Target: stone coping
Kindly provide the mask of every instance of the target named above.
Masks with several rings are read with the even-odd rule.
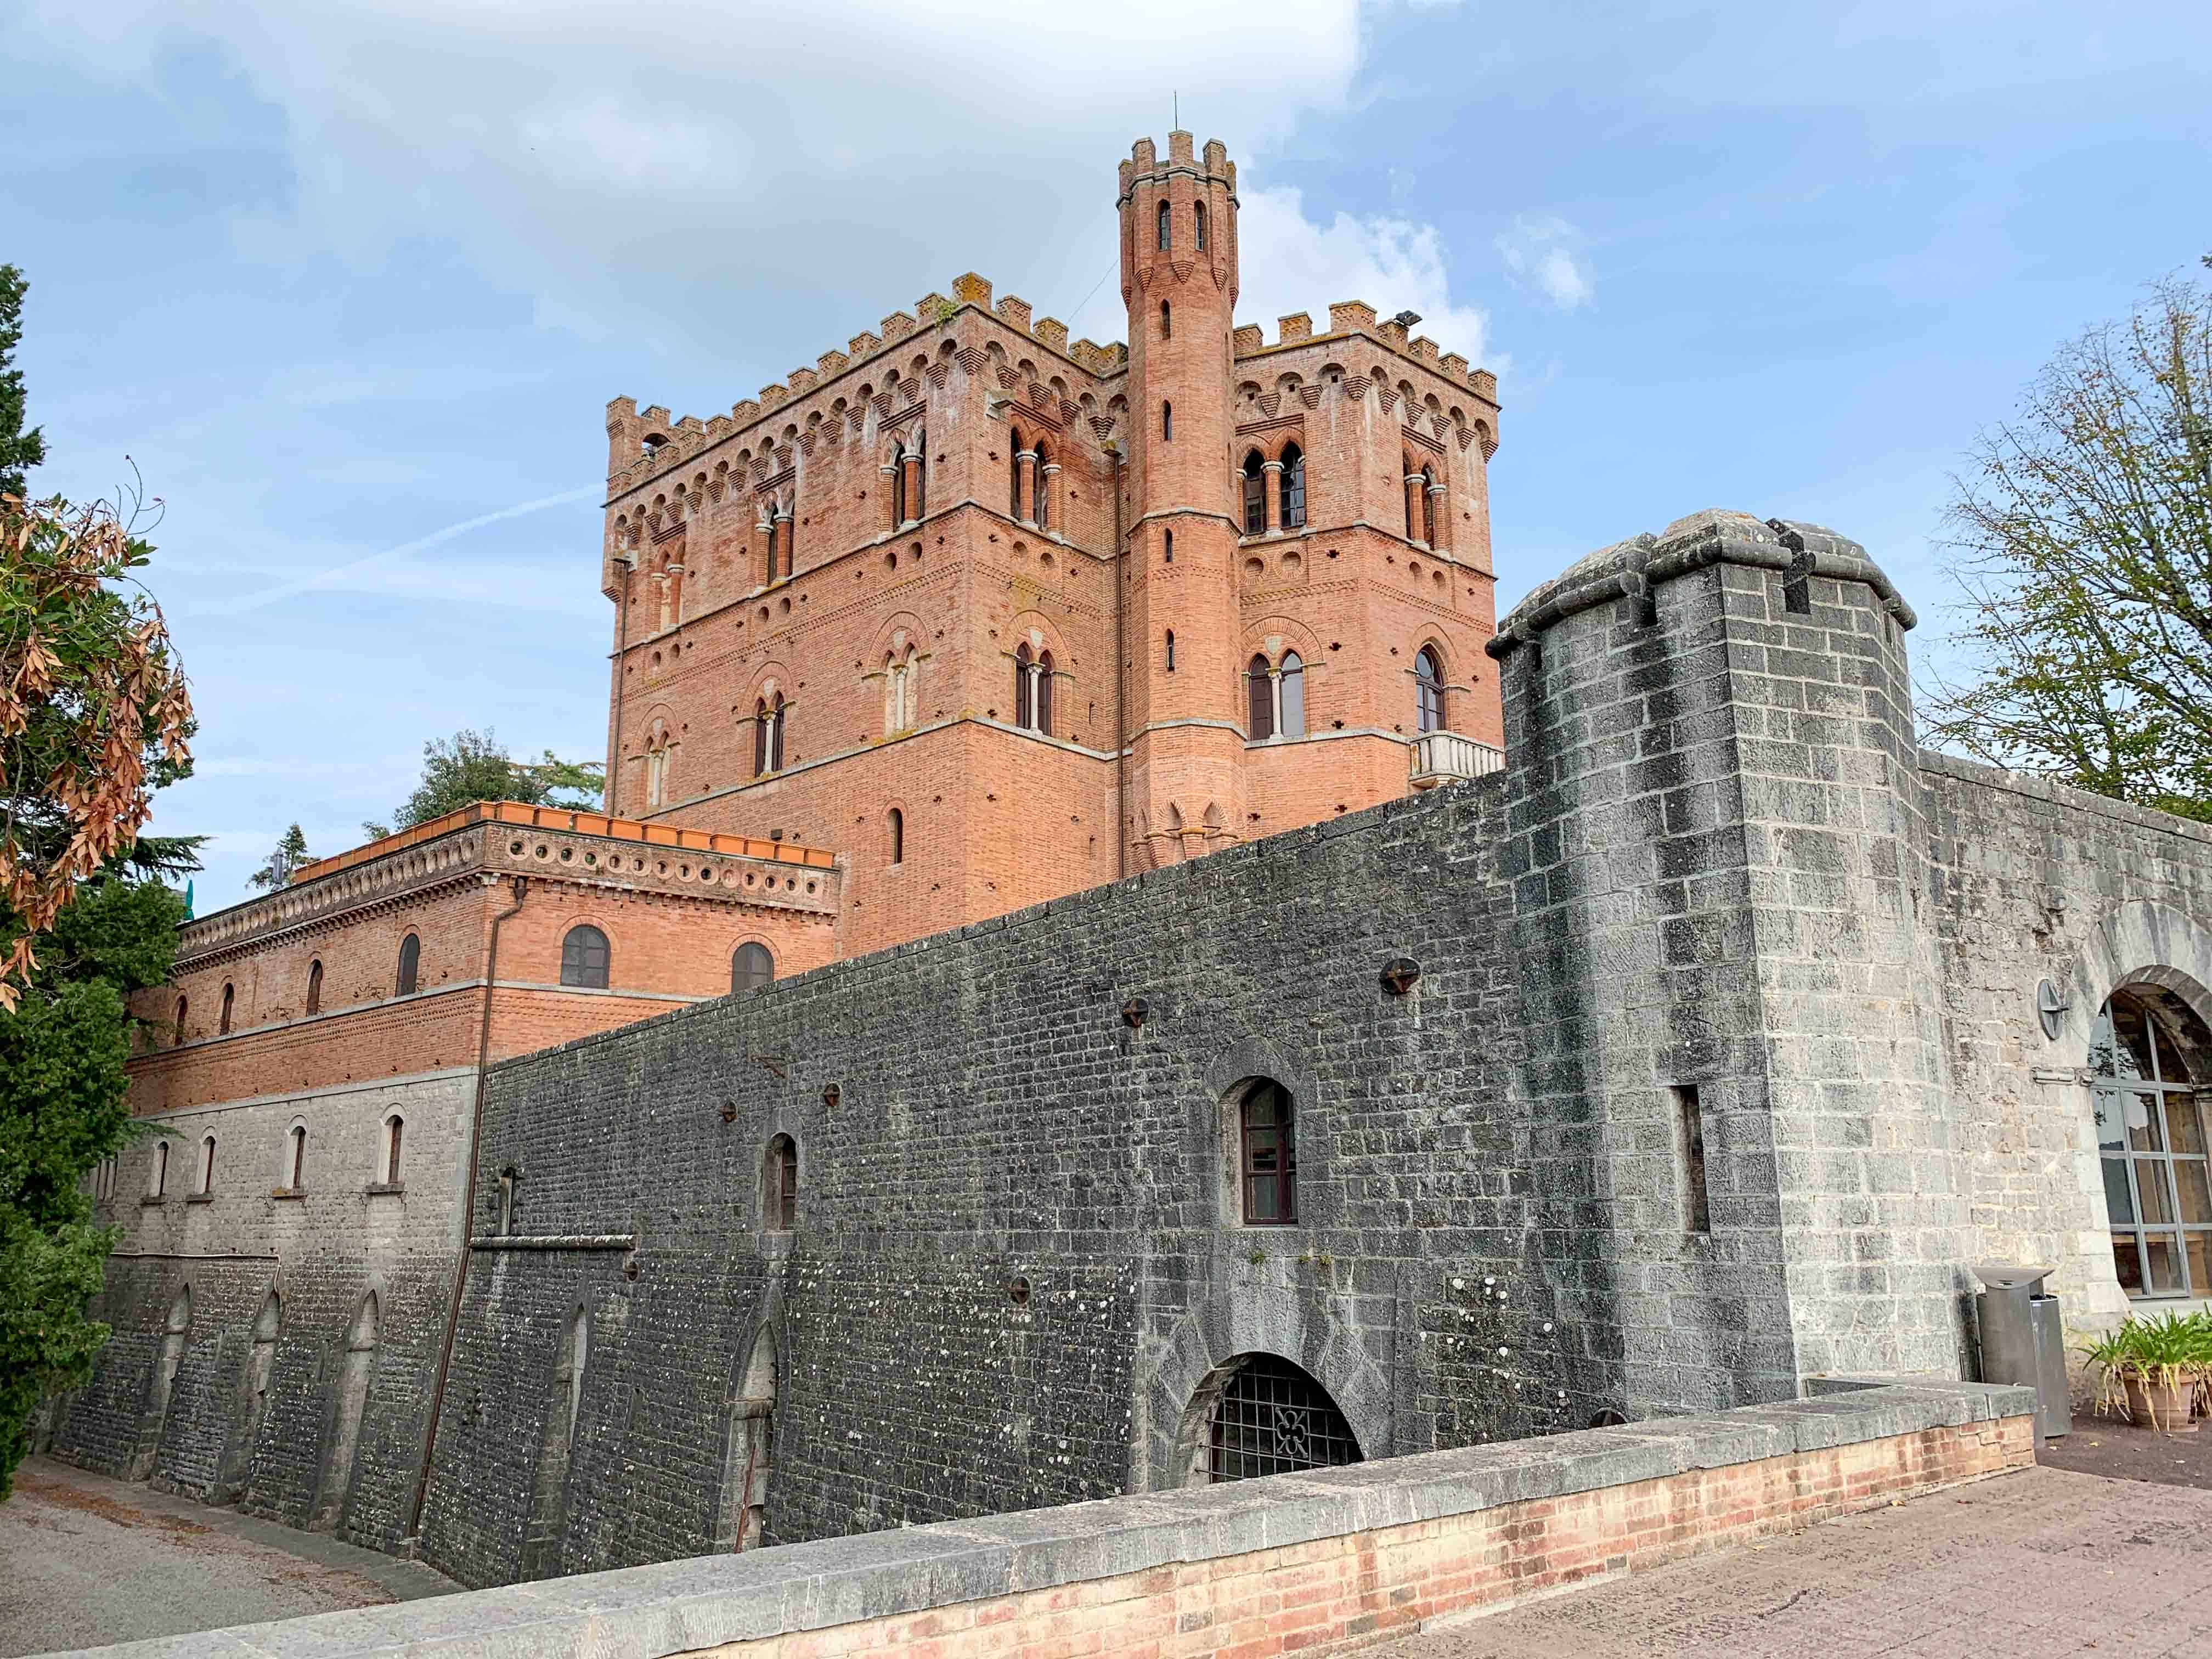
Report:
[[[113,1659],[648,1659],[1186,1563],[1197,1563],[1738,1464],[2033,1413],[2033,1389],[1929,1380],[1894,1385],[1871,1379],[1837,1395],[1232,1483],[1145,1494],[554,1579],[415,1601],[80,1650]]]

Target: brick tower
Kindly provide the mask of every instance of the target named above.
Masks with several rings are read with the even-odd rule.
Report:
[[[1227,469],[1232,436],[1232,312],[1238,291],[1236,169],[1218,140],[1195,158],[1191,133],[1171,131],[1164,161],[1150,139],[1139,140],[1120,169],[1121,284],[1128,317],[1131,470],[1125,550],[1127,688],[1122,736],[1130,757],[1124,826],[1139,869],[1214,850],[1239,836],[1243,823],[1237,505]]]

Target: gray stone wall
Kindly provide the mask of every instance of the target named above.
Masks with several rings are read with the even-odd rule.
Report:
[[[401,1540],[411,1513],[435,1368],[450,1308],[474,1069],[167,1112],[143,1121],[154,1133],[125,1152],[100,1218],[125,1229],[93,1312],[115,1328],[89,1385],[63,1401],[55,1418],[52,1455],[101,1470],[389,1549]],[[350,1334],[370,1295],[376,1298],[376,1343],[350,1366],[362,1374],[357,1429],[343,1429]],[[380,1191],[385,1126],[394,1111],[404,1118],[400,1191]],[[290,1129],[300,1123],[309,1132],[301,1189],[289,1196]],[[210,1133],[217,1138],[213,1194],[198,1199],[200,1143]],[[149,1203],[157,1135],[171,1147],[163,1197]],[[170,1328],[188,1301],[189,1317],[179,1332]]]
[[[2051,1288],[2067,1298],[2068,1323],[2081,1330],[2108,1325],[2128,1310],[2114,1271],[2089,1091],[2084,1079],[2091,1024],[2112,991],[2136,982],[2171,989],[2212,1024],[2212,828],[1930,753],[1920,757],[1930,808],[1932,915],[1940,941],[1954,1124],[1972,1204],[1965,1259],[2056,1266]],[[2069,1002],[2056,1037],[2046,1037],[2037,1014],[2037,986],[2047,978]]]
[[[422,1540],[425,1558],[468,1583],[518,1577],[534,1526],[555,1526],[564,1572],[698,1553],[733,1537],[744,1376],[765,1331],[776,1356],[766,1537],[785,1541],[1180,1485],[1192,1460],[1187,1408],[1218,1366],[1255,1350],[1291,1358],[1328,1389],[1369,1457],[1581,1425],[1616,1400],[1550,1311],[1523,1131],[1510,1100],[1520,1056],[1509,891],[1498,878],[1503,781],[1491,778],[1231,851],[496,1068],[489,1079],[477,1231],[492,1231],[501,1171],[514,1171],[516,1232],[546,1247],[477,1249],[465,1294]],[[1223,1112],[1237,1084],[1264,1075],[1292,1091],[1299,1124],[1299,1224],[1240,1225]],[[590,1333],[578,1430],[554,1516],[538,1478],[562,1430],[555,1376],[564,1331],[581,1310]],[[796,1139],[801,1177],[795,1231],[762,1232],[762,1155],[775,1133]],[[1422,971],[1402,997],[1381,983],[1384,963],[1405,957]]]

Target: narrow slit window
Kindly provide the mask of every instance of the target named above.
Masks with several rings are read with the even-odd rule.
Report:
[[[1243,529],[1246,535],[1257,535],[1264,532],[1266,526],[1264,465],[1256,449],[1248,454],[1243,470]]]
[[[307,1142],[307,1130],[304,1125],[295,1125],[290,1132],[286,1185],[289,1189],[298,1190],[303,1184],[305,1148]]]
[[[405,996],[413,994],[417,988],[419,970],[420,943],[418,935],[410,933],[404,939],[400,948],[396,981],[396,995]]]
[[[1164,531],[1164,563],[1172,563],[1174,559],[1174,544],[1172,530]]]
[[[903,817],[901,810],[895,807],[889,811],[890,857],[889,862],[895,866],[903,862]]]
[[[1172,403],[1164,401],[1162,405],[1161,423],[1161,434],[1163,441],[1173,441],[1172,422]]]
[[[1157,213],[1157,245],[1159,251],[1169,251],[1171,247],[1171,208],[1169,203],[1164,201],[1159,204]]]
[[[312,1014],[320,1012],[323,976],[323,966],[318,959],[311,963],[306,994],[305,1012]]]
[[[787,1135],[780,1134],[773,1138],[768,1149],[763,1174],[763,1218],[768,1231],[787,1232],[794,1230],[799,1172],[795,1142]]]
[[[1193,210],[1194,247],[1199,252],[1206,251],[1208,243],[1207,213],[1204,203],[1194,204]]]
[[[1164,641],[1165,650],[1165,672],[1173,672],[1176,667],[1176,639],[1172,630],[1168,630],[1165,635]]]
[[[185,1025],[188,1009],[188,1000],[180,996],[175,1003],[173,1043],[180,1045],[185,1041]]]
[[[1171,309],[1169,301],[1162,301],[1160,307],[1160,335],[1163,339],[1170,338],[1172,331],[1171,323]]]
[[[219,1016],[218,1034],[228,1034],[232,1030],[234,1003],[234,987],[227,981],[223,986]]]
[[[396,1115],[387,1121],[385,1152],[383,1181],[386,1185],[398,1186],[401,1182],[404,1119]]]
[[[1275,736],[1274,687],[1271,666],[1264,654],[1255,654],[1248,665],[1248,736],[1254,740],[1263,740]]]
[[[1303,453],[1297,445],[1286,446],[1282,456],[1283,468],[1281,477],[1281,524],[1285,530],[1303,528],[1306,520],[1305,489],[1305,466]]]
[[[216,1164],[216,1140],[215,1136],[210,1134],[203,1139],[200,1178],[198,1191],[203,1194],[212,1194]]]
[[[1699,1091],[1696,1085],[1683,1085],[1674,1089],[1679,1124],[1677,1139],[1681,1170],[1686,1231],[1695,1234],[1711,1232]]]

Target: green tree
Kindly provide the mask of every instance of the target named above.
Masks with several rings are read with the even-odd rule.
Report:
[[[314,860],[307,848],[301,825],[294,822],[281,838],[276,848],[258,870],[247,878],[250,886],[264,890],[278,890],[289,885],[297,870]]]
[[[98,1161],[118,1152],[133,1135],[124,1079],[131,1026],[125,1000],[131,992],[162,983],[169,975],[184,908],[181,896],[161,882],[134,876],[120,865],[82,885],[42,943],[39,968],[15,1010],[0,1017],[0,1500],[4,1500],[27,1445],[31,1419],[46,1394],[84,1382],[109,1328],[86,1317],[86,1304],[99,1289],[114,1231],[95,1227],[82,1180]]]
[[[45,445],[40,429],[23,430],[27,400],[22,374],[13,364],[14,351],[21,337],[21,308],[27,284],[18,267],[0,264],[0,496],[26,493],[25,470],[45,460]]]
[[[2031,386],[2019,418],[1982,434],[1951,505],[1964,623],[1956,636],[1978,672],[1960,684],[1936,677],[1922,697],[1928,734],[1986,761],[2102,795],[2212,821],[2212,291],[2175,276],[2157,283],[2125,321],[2094,326],[2063,347]]]
[[[491,732],[464,729],[450,738],[425,743],[423,771],[417,787],[397,811],[392,825],[366,821],[362,828],[373,838],[426,823],[473,803],[501,800],[582,809],[596,808],[601,797],[603,763],[562,761],[548,749],[537,762],[517,762]]]

